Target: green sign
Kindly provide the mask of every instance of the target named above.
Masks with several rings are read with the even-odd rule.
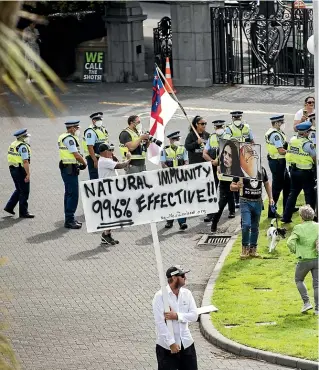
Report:
[[[91,52],[84,52],[84,62],[83,77],[83,81],[88,82],[102,82],[103,78],[104,71],[105,57],[105,53],[103,52],[97,52],[93,51]]]

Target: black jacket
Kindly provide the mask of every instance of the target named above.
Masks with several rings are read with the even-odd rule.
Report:
[[[205,160],[203,157],[203,151],[205,147],[205,145],[199,145],[197,141],[198,139],[196,135],[192,129],[188,134],[185,141],[185,147],[188,152],[189,158],[189,164],[200,163],[205,162]],[[209,138],[209,133],[206,132],[206,131],[199,135],[203,140],[206,143]]]

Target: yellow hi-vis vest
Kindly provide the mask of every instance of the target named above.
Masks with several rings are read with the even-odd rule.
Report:
[[[250,129],[248,124],[245,123],[241,129],[237,127],[232,123],[228,127],[231,132],[231,134],[226,134],[224,138],[227,139],[235,138],[236,139],[241,142],[245,142],[245,138],[249,138],[249,133]]]
[[[108,133],[104,126],[102,126],[99,128],[95,126],[92,123],[84,132],[82,143],[84,155],[85,157],[90,156],[86,142],[85,138],[86,132],[90,129],[92,129],[95,133],[97,137],[97,139],[93,147],[95,154],[96,157],[100,157],[99,152],[99,145],[103,143],[108,143]]]
[[[165,147],[165,151],[166,159],[165,164],[169,167],[176,167],[184,165],[184,155],[185,147],[181,145],[177,147],[176,151],[171,148],[173,147],[169,146]]]
[[[270,140],[270,136],[274,133],[277,133],[281,138],[283,142],[283,145],[286,141],[286,137],[284,133],[274,128],[270,128],[266,133],[265,135],[266,145],[266,149],[270,157],[270,158],[275,159],[285,158],[285,154],[283,155],[278,152],[278,150],[274,144],[270,143],[269,138]]]
[[[218,139],[216,134],[211,134],[209,139],[209,143],[211,148],[219,148],[219,144]]]
[[[59,152],[60,160],[61,160],[63,164],[76,164],[77,162],[76,157],[75,159],[74,154],[70,152],[63,142],[63,140],[67,138],[72,138],[75,142],[79,153],[79,143],[77,138],[69,133],[64,133],[59,136],[58,140]]]
[[[289,165],[294,165],[299,169],[312,169],[314,163],[312,158],[309,153],[306,153],[303,149],[304,144],[308,142],[312,143],[311,142],[308,138],[301,138],[297,136],[293,136],[290,141],[288,145],[288,149],[286,155],[286,160]]]
[[[24,142],[17,140],[15,140],[9,147],[7,157],[8,165],[11,166],[19,167],[20,165],[23,166],[23,160],[21,156],[18,151],[21,145],[25,145],[28,151],[29,157],[29,161],[30,163],[31,151],[30,145]]]
[[[140,139],[140,135],[138,134],[133,130],[128,127],[126,129],[121,132],[126,131],[131,137],[131,141],[134,142]],[[142,145],[142,154],[136,154],[130,153],[132,154],[131,157],[132,160],[141,160],[146,158],[146,152],[145,147],[146,146]],[[119,147],[121,155],[124,160],[126,159],[126,155],[129,151],[127,147],[123,144],[120,143]],[[135,150],[132,152],[135,152],[136,148]]]

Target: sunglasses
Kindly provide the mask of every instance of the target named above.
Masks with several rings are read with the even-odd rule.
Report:
[[[181,278],[185,279],[185,274],[183,274],[178,276],[182,277]]]
[[[206,126],[207,124],[207,122],[203,122],[199,123],[199,125]]]
[[[305,104],[311,105],[309,104],[314,104],[316,102],[314,101],[307,101],[308,102]]]

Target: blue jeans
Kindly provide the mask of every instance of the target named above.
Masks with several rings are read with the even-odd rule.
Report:
[[[69,174],[68,168],[61,168],[61,175],[64,182],[65,187],[64,202],[65,224],[72,224],[75,220],[74,215],[78,206],[79,192],[78,175]]]
[[[251,201],[244,199],[240,199],[240,207],[242,223],[242,246],[246,247],[257,248],[257,243],[259,232],[259,223],[262,210],[262,201]]]

